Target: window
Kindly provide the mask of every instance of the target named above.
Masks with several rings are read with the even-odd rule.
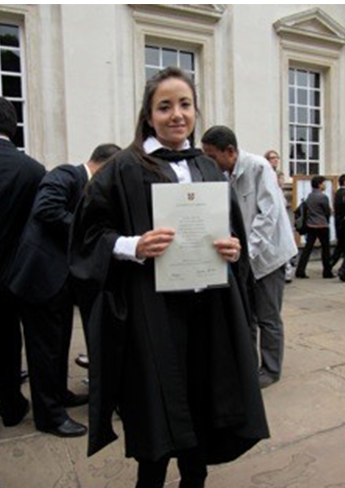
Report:
[[[145,45],[145,76],[146,80],[149,79],[162,69],[169,66],[181,67],[185,72],[189,74],[192,79],[195,80],[195,57],[194,53],[187,50],[155,46],[151,45]]]
[[[18,121],[18,125],[15,137],[14,142],[18,148],[23,150],[25,147],[24,124],[24,106],[23,81],[23,61],[19,26],[10,24],[0,23],[0,92],[1,96],[5,97],[12,102],[16,109]]]
[[[322,79],[320,72],[304,69],[289,68],[289,147],[290,177],[296,174],[303,175],[316,175],[320,173],[321,146],[322,124],[321,83]]]

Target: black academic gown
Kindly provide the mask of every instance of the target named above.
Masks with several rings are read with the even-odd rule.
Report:
[[[152,228],[152,215],[150,197],[150,187],[153,182],[162,181],[157,175],[144,169],[131,149],[126,149],[96,175],[77,211],[72,231],[70,251],[71,271],[78,285],[93,306],[89,323],[90,385],[89,454],[93,454],[117,437],[112,428],[111,417],[115,406],[119,405],[124,426],[127,456],[155,460],[163,456],[196,446],[202,435],[208,463],[224,462],[236,458],[268,434],[247,317],[241,296],[245,291],[245,283],[239,287],[233,272],[229,272],[230,288],[202,292],[198,298],[201,308],[207,302],[207,322],[200,316],[210,344],[203,344],[210,372],[205,398],[208,406],[202,413],[203,423],[202,432],[197,432],[190,404],[190,395],[174,337],[174,325],[184,305],[189,306],[188,294],[167,294],[154,292],[153,260],[147,260],[144,265],[114,259],[113,252],[114,244],[119,236],[141,235]],[[203,181],[222,181],[222,175],[211,160],[203,155],[193,160]],[[233,226],[246,249],[244,231],[237,205],[234,199],[232,208]],[[237,265],[237,276],[243,272],[243,280],[249,268],[245,261]],[[196,303],[195,294],[191,292],[189,298]]]

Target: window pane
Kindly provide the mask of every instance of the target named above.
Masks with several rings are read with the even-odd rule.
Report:
[[[12,51],[2,50],[1,53],[1,64],[0,66],[2,71],[19,72],[20,72],[20,55]]]
[[[311,90],[310,93],[310,104],[311,106],[320,107],[320,92],[318,91]]]
[[[21,79],[20,77],[12,76],[3,76],[2,79],[3,96],[14,97],[21,97]]]
[[[22,123],[23,121],[23,103],[21,102],[14,102],[14,101],[12,102],[15,108],[17,116],[17,119],[18,123]]]
[[[146,46],[145,51],[145,64],[148,65],[158,66],[160,65],[159,58],[159,48],[156,47]]]
[[[309,148],[309,159],[314,160],[319,160],[319,146],[317,145],[310,145]]]
[[[307,87],[308,83],[308,76],[306,71],[299,70],[298,69],[296,73],[297,75],[297,85],[302,87],[303,86]]]
[[[185,70],[192,71],[194,71],[194,53],[182,52],[180,54],[180,67]]]
[[[295,83],[295,70],[293,69],[289,69],[289,85],[294,85]]]
[[[297,92],[297,103],[301,105],[307,105],[307,90],[302,89],[298,89]]]
[[[307,148],[306,144],[302,144],[298,143],[296,146],[297,150],[297,159],[306,160],[307,158]]]
[[[315,124],[319,125],[320,123],[320,110],[311,109],[310,112],[310,122],[311,124]]]
[[[0,24],[0,45],[6,46],[19,47],[19,29],[17,26],[13,26],[4,24]]]
[[[289,121],[293,123],[294,121],[295,123],[295,108],[290,106],[289,111]]]
[[[294,141],[295,139],[295,130],[294,126],[290,125],[289,128],[289,137],[290,141]]]
[[[307,108],[298,108],[297,111],[297,122],[299,123],[306,124],[308,120],[307,115]]]
[[[309,166],[309,174],[312,175],[318,175],[319,173],[319,163],[310,163]]]
[[[294,144],[290,144],[290,158],[293,159],[295,158],[295,146]]]
[[[300,141],[307,141],[307,128],[305,127],[298,126],[296,127],[297,131],[297,140]]]
[[[24,148],[24,140],[23,127],[21,126],[17,126],[17,129],[15,135],[13,139],[13,143],[19,148]]]
[[[297,174],[304,175],[308,174],[307,173],[307,168],[306,163],[301,162],[297,162]]]
[[[159,69],[157,68],[145,68],[145,72],[146,80],[150,79],[151,78],[157,73],[159,72]]]
[[[317,128],[310,128],[309,131],[309,141],[312,142],[319,142],[319,129]]]
[[[295,102],[295,89],[293,88],[289,88],[289,102],[290,104],[294,104]]]
[[[163,65],[164,67],[173,66],[178,66],[177,59],[177,50],[163,49]]]
[[[292,161],[290,161],[290,164],[289,175],[292,176],[295,174],[294,166],[294,162]]]
[[[317,73],[311,72],[309,76],[310,86],[310,87],[319,88],[320,88],[320,73]]]

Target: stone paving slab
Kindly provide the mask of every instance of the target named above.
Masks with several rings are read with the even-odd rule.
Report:
[[[313,261],[308,268],[309,280],[295,280],[286,288],[283,312],[286,336],[285,361],[282,381],[263,391],[271,433],[271,438],[262,442],[236,462],[211,468],[206,488],[345,488],[345,284],[337,280],[323,280],[321,276],[321,264]],[[120,434],[120,439],[90,458],[86,456],[87,438],[62,439],[35,431],[31,411],[21,425],[13,428],[4,428],[0,421],[0,488],[134,488],[136,475],[136,462],[124,457],[123,435],[120,421],[114,419],[115,431]],[[73,361],[78,354],[86,351],[79,315],[76,315],[70,358],[70,388],[79,393],[87,392],[87,385],[82,381],[87,375],[87,371],[77,366]],[[166,486],[170,488],[177,488],[179,479],[176,463],[171,461]],[[70,416],[87,425],[87,405],[70,410]],[[23,391],[29,398],[29,384],[24,384]]]
[[[299,442],[294,443],[273,452],[265,453],[252,457],[244,457],[231,465],[225,465],[210,472],[208,483],[208,488],[345,488],[345,464],[343,459],[345,444],[340,445],[340,438],[345,442],[345,423],[337,429],[326,431]],[[174,484],[172,488],[177,488],[178,484]],[[342,447],[343,451],[338,450]]]

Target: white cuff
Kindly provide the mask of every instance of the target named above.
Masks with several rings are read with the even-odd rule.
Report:
[[[114,256],[119,260],[130,260],[141,264],[144,263],[145,259],[138,259],[136,256],[136,250],[137,246],[140,236],[126,237],[122,236],[117,239],[113,251]]]

